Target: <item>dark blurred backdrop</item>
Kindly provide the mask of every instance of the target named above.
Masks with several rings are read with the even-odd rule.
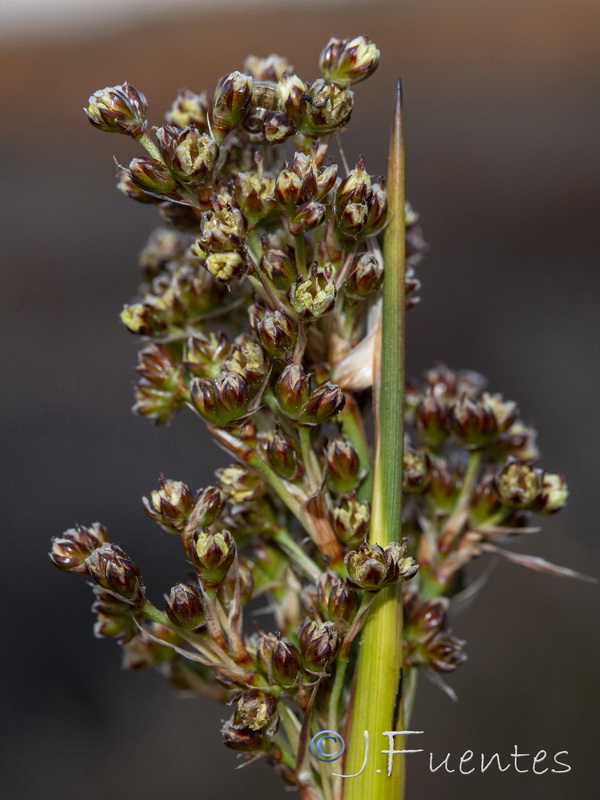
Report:
[[[409,198],[421,214],[431,253],[420,269],[423,301],[409,317],[409,368],[415,374],[438,360],[486,373],[493,391],[505,392],[539,428],[544,467],[567,474],[572,494],[567,510],[545,521],[543,533],[522,539],[513,547],[600,576],[597,508],[600,386],[598,370],[599,234],[600,6],[593,0],[429,0],[262,8],[258,3],[219,12],[175,16],[51,40],[4,40],[0,54],[3,369],[4,521],[1,684],[3,695],[0,795],[15,800],[95,800],[116,795],[149,800],[285,796],[278,780],[262,764],[235,772],[235,755],[221,746],[218,730],[224,709],[178,698],[158,675],[120,672],[118,647],[91,637],[90,592],[83,582],[60,574],[47,560],[48,539],[76,522],[104,521],[115,540],[141,564],[155,602],[183,573],[182,553],[143,513],[139,498],[153,489],[159,472],[201,487],[227,458],[210,443],[196,421],[182,414],[169,429],[130,416],[136,342],[118,323],[119,308],[137,292],[136,255],[157,220],[152,209],[130,202],[114,191],[112,155],[126,161],[138,153],[127,139],[93,131],[80,108],[93,90],[127,80],[148,95],[152,119],[158,123],[179,87],[211,90],[220,76],[242,65],[245,54],[284,53],[306,79],[316,77],[318,53],[329,36],[370,35],[384,52],[380,70],[358,88],[354,119],[343,141],[350,161],[363,153],[370,173],[384,171],[394,80],[400,73],[405,85]],[[449,680],[461,699],[455,704],[424,679],[411,724],[425,733],[417,745],[441,757],[471,749],[485,754],[568,750],[569,774],[430,774],[424,756],[410,761],[410,798],[522,800],[597,796],[599,608],[597,587],[500,564],[474,606],[454,620],[455,633],[468,641],[469,661]]]

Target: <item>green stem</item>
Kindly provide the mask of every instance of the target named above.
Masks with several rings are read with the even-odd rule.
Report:
[[[334,682],[332,687],[329,701],[328,716],[328,726],[329,730],[337,731],[340,702],[342,695],[348,662],[348,657],[338,657],[335,663],[336,666]]]
[[[273,539],[288,555],[295,563],[311,580],[316,581],[320,578],[322,571],[319,567],[304,551],[285,529],[279,529]]]
[[[302,233],[294,235],[295,248],[296,266],[299,276],[305,279],[309,278],[306,261],[306,254],[304,234]]]
[[[259,472],[283,502],[286,506],[299,521],[304,525],[305,517],[301,505],[291,494],[287,489],[282,481],[273,470],[260,456],[255,450],[248,456],[248,463]]]
[[[363,421],[356,402],[351,394],[347,393],[344,409],[339,413],[337,419],[341,422],[344,435],[348,438],[358,454],[360,474],[364,475],[357,492],[358,499],[371,501],[373,486],[373,476],[371,466],[371,455],[368,441]]]
[[[316,490],[320,483],[320,472],[318,462],[311,446],[311,428],[306,426],[298,426],[297,428],[300,442],[301,452],[309,484],[308,489],[310,495]]]
[[[375,418],[376,445],[370,542],[384,546],[401,538],[402,503],[402,479],[405,377],[404,372],[405,286],[405,224],[404,157],[401,86],[398,82],[388,168],[388,199],[391,218],[384,237],[385,274],[383,290],[380,373],[376,389]],[[396,755],[391,776],[387,777],[387,763],[380,744],[382,732],[403,729],[401,701],[395,715],[402,664],[402,593],[400,584],[379,591],[365,624],[359,658],[346,768],[348,774],[360,772],[364,752],[364,731],[369,729],[375,755],[362,773],[344,784],[344,800],[404,800],[404,756]],[[396,737],[394,749],[402,750],[402,737]]]

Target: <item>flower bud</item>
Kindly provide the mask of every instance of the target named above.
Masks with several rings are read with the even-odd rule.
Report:
[[[194,505],[193,496],[186,484],[180,481],[166,480],[160,477],[160,489],[152,491],[150,500],[144,496],[143,502],[146,513],[157,522],[166,533],[173,534],[178,534],[182,532],[188,517]]]
[[[474,488],[471,497],[469,505],[469,520],[471,525],[477,526],[482,525],[491,517],[501,510],[501,505],[495,487],[495,482],[493,474],[487,474],[482,477]]]
[[[332,279],[331,271],[327,268],[323,269],[314,266],[310,276],[308,279],[300,278],[290,287],[289,296],[292,306],[301,319],[311,322],[327,314],[334,308],[336,297],[335,283]]]
[[[240,123],[249,107],[252,94],[253,82],[250,76],[235,71],[221,79],[217,85],[214,95],[212,113],[212,132],[219,145],[227,134]]]
[[[518,410],[514,402],[504,401],[500,394],[490,395],[485,391],[477,401],[464,394],[452,408],[451,423],[453,429],[458,438],[465,444],[469,446],[483,446],[492,443],[508,430],[515,420],[518,414]]]
[[[255,395],[257,390],[261,388],[269,371],[269,364],[260,345],[247,334],[242,334],[236,338],[232,350],[224,365],[225,369],[238,374],[245,380],[249,388],[251,395]]]
[[[328,381],[318,386],[310,395],[306,404],[302,420],[305,424],[312,425],[319,425],[331,419],[339,413],[343,408],[345,404],[345,396],[340,387]]]
[[[161,194],[168,195],[176,191],[178,186],[177,182],[168,170],[160,162],[153,158],[147,156],[145,157],[135,158],[130,162],[129,169],[129,175],[133,183],[142,190],[156,194]]]
[[[131,617],[133,611],[135,611],[130,602],[105,589],[99,585],[95,585],[93,589],[95,600],[92,606],[92,611],[99,614],[102,614],[108,617]]]
[[[495,487],[499,497],[504,504],[516,509],[526,509],[531,507],[539,496],[542,488],[542,476],[540,470],[518,462],[511,462],[495,477]]]
[[[196,569],[203,583],[207,589],[215,589],[219,587],[225,578],[233,562],[236,552],[236,545],[230,532],[225,530],[215,533],[207,530],[195,533],[184,543],[191,562]]]
[[[188,371],[195,376],[215,379],[220,376],[226,359],[231,349],[231,344],[223,332],[216,333],[211,332],[207,333],[198,333],[189,339],[185,348],[183,362]]]
[[[407,581],[416,574],[418,566],[412,557],[403,557],[407,544],[392,543],[384,548],[377,544],[371,545],[363,543],[358,550],[349,552],[344,559],[348,572],[348,579],[351,586],[369,591],[377,591],[384,587],[400,581]]]
[[[323,77],[341,88],[345,88],[365,79],[373,73],[379,64],[380,52],[373,42],[366,36],[358,36],[351,40],[332,37],[320,55],[320,66]]]
[[[202,214],[202,221],[201,236],[196,246],[207,252],[241,251],[244,245],[247,226],[245,218],[240,210],[227,204]]]
[[[168,645],[162,645],[146,636],[143,632],[139,632],[123,643],[122,654],[122,665],[124,669],[136,670],[154,667],[175,657],[174,651]],[[159,623],[152,622],[146,624],[145,628],[153,637],[164,640],[170,644],[182,645],[181,639],[168,627]]]
[[[241,210],[252,229],[262,220],[269,216],[275,207],[273,197],[274,179],[263,176],[262,172],[239,172],[235,174],[233,181],[233,194],[237,205]]]
[[[161,202],[161,198],[155,197],[139,188],[133,181],[129,170],[119,166],[116,173],[117,182],[116,186],[118,190],[128,197],[138,202],[149,204],[157,204]]]
[[[289,253],[282,249],[270,248],[265,248],[261,263],[260,268],[277,289],[284,292],[288,291],[292,284],[297,278],[297,272],[294,259]]]
[[[536,512],[546,514],[556,513],[566,505],[569,493],[565,478],[561,475],[543,472],[541,482],[541,491],[533,507]]]
[[[189,185],[198,186],[206,182],[210,177],[219,155],[219,147],[208,133],[201,133],[197,128],[190,126],[180,130],[171,126],[165,126],[158,129],[156,133],[157,139],[161,153],[168,167],[181,183]]]
[[[234,724],[238,727],[246,728],[250,730],[264,732],[272,736],[276,731],[279,724],[279,717],[277,711],[277,701],[274,695],[259,689],[249,689],[242,692],[234,716]]]
[[[419,439],[426,445],[434,449],[440,448],[447,438],[450,432],[450,409],[443,399],[436,397],[432,394],[426,394],[419,402],[415,412],[415,421]]]
[[[250,75],[255,82],[259,81],[278,82],[284,75],[293,73],[293,66],[284,58],[276,54],[272,54],[265,58],[262,58],[251,55],[246,58],[244,62],[244,73]]]
[[[285,109],[299,132],[311,137],[319,137],[328,133],[343,129],[350,119],[353,105],[353,91],[339,88],[334,84],[318,78],[298,97],[296,86],[293,89],[285,105]]]
[[[355,489],[359,481],[359,471],[360,465],[358,455],[354,447],[346,437],[341,436],[337,438],[329,440],[326,449],[327,477],[327,485],[334,491],[340,494],[347,493]]]
[[[273,469],[278,475],[286,480],[296,480],[302,473],[302,467],[299,456],[298,448],[293,439],[277,429],[268,439],[267,450],[267,457],[269,462]]]
[[[60,537],[52,537],[52,548],[49,554],[51,560],[60,570],[77,574],[87,574],[86,560],[94,550],[105,544],[107,539],[107,530],[97,522],[88,527],[77,524],[74,528],[66,530]]]
[[[212,253],[206,258],[205,267],[212,276],[222,283],[227,283],[235,278],[241,277],[246,272],[246,260],[240,252],[235,251],[220,252]]]
[[[88,573],[100,586],[113,592],[121,597],[134,602],[142,600],[145,594],[145,590],[140,569],[117,545],[107,544],[94,550],[86,560],[86,565]]]
[[[291,320],[286,314],[278,310],[267,310],[261,309],[257,306],[252,306],[250,310],[250,324],[258,337],[264,350],[273,358],[281,359],[290,358],[293,353],[296,344],[298,332]]]
[[[208,527],[220,517],[225,507],[225,497],[219,488],[215,486],[208,486],[200,492],[195,499],[194,514],[194,518],[197,529]]]
[[[279,406],[283,414],[295,419],[299,419],[309,398],[310,392],[310,380],[306,375],[301,365],[292,364],[284,369],[276,384],[275,391]]]
[[[277,637],[272,647],[271,656],[271,677],[274,682],[285,688],[293,686],[297,681],[300,670],[300,655],[296,647],[288,639]]]
[[[136,386],[136,402],[133,408],[134,413],[148,417],[159,423],[167,422],[175,411],[185,401],[186,391],[183,382],[183,372],[175,357],[165,345],[150,344],[139,352],[137,369],[141,376]]]
[[[247,413],[250,400],[250,395],[247,383],[237,372],[223,371],[221,378],[215,381],[203,378],[194,378],[190,385],[191,398],[194,405],[203,417],[211,424],[218,426],[225,426],[238,419]]]
[[[91,124],[102,131],[120,133],[136,138],[140,137],[147,130],[147,122],[146,118],[147,106],[146,98],[129,84],[125,83],[118,86],[110,87],[94,92],[88,100],[88,107],[84,110]]]
[[[335,658],[341,644],[341,640],[332,623],[328,622],[321,624],[312,620],[304,623],[298,635],[303,664],[308,671],[315,673],[320,673],[324,672],[329,663]]]
[[[326,209],[326,205],[314,201],[310,201],[299,206],[289,218],[288,224],[289,232],[293,235],[303,234],[321,225],[325,217]]]
[[[405,449],[403,456],[403,488],[404,492],[409,493],[420,494],[424,492],[428,485],[430,480],[429,473],[429,459],[426,453]]]
[[[262,750],[264,746],[263,734],[259,731],[236,726],[231,720],[225,722],[221,730],[225,746],[237,750],[244,752],[254,752]]]
[[[327,615],[330,620],[337,623],[346,623],[346,627],[353,621],[358,611],[359,605],[359,601],[356,592],[351,588],[346,580],[342,579],[335,582],[330,592],[327,603]]]
[[[383,263],[371,253],[364,253],[355,258],[347,278],[344,284],[344,288],[346,295],[351,302],[355,303],[369,296],[378,290],[381,286],[383,279]]]
[[[264,134],[267,141],[271,144],[283,144],[288,138],[296,133],[295,125],[285,112],[279,111],[268,111],[264,117]]]
[[[345,546],[355,546],[363,541],[368,534],[370,518],[370,508],[368,503],[357,501],[355,494],[341,498],[338,506],[333,509],[332,526],[337,537]]]
[[[172,623],[179,626],[193,630],[198,628],[204,622],[204,611],[201,592],[194,586],[183,583],[179,583],[171,588],[166,605],[166,613]]]
[[[216,470],[215,475],[219,478],[222,490],[229,500],[233,503],[243,503],[252,500],[258,499],[264,496],[266,491],[265,485],[260,475],[252,470],[237,464],[234,464],[227,468]]]
[[[201,132],[208,131],[208,116],[210,108],[210,101],[206,93],[196,94],[186,89],[180,91],[166,116],[167,122],[172,125],[178,128],[183,129],[189,126],[193,126]]]

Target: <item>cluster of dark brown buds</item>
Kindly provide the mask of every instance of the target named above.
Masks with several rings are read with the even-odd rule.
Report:
[[[310,788],[310,797],[321,798],[318,765],[308,763],[306,732],[311,726],[343,729],[352,690],[351,674],[345,672],[377,592],[393,584],[406,585],[405,668],[427,667],[446,672],[462,663],[462,644],[446,631],[446,599],[466,562],[495,546],[498,539],[524,525],[529,512],[553,513],[567,501],[564,479],[535,468],[534,432],[520,421],[515,404],[484,392],[481,376],[438,367],[407,388],[407,439],[404,452],[405,538],[384,547],[368,543],[374,455],[365,429],[373,380],[373,354],[381,312],[380,291],[385,274],[379,236],[389,221],[385,181],[368,175],[363,158],[344,176],[328,154],[331,136],[349,123],[354,101],[352,87],[376,70],[380,52],[365,35],[351,40],[332,38],[320,56],[321,77],[307,84],[282,57],[249,58],[243,67],[220,80],[213,94],[180,91],[161,128],[150,127],[145,97],[127,83],[94,93],[85,112],[95,127],[135,139],[147,152],[118,170],[118,189],[134,200],[156,206],[165,225],[153,233],[139,260],[145,284],[141,294],[124,308],[120,318],[129,331],[142,337],[134,411],[161,424],[185,407],[201,418],[235,462],[216,472],[218,484],[194,493],[183,481],[162,478],[144,502],[146,512],[166,534],[179,537],[191,576],[171,588],[163,611],[148,601],[140,570],[99,525],[77,526],[53,541],[51,559],[61,570],[89,576],[95,584],[96,635],[120,640],[127,668],[158,666],[177,687],[235,704],[233,716],[223,726],[224,743],[251,758],[264,756],[290,781]],[[406,204],[406,306],[413,306],[420,285],[413,272],[425,249],[417,214]],[[274,631],[249,634],[243,622],[245,605],[265,595]]]

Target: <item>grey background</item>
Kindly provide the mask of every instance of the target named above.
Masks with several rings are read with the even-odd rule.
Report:
[[[123,674],[114,643],[92,639],[89,588],[54,569],[46,557],[49,537],[78,522],[103,521],[114,539],[141,564],[154,601],[185,573],[181,551],[144,516],[139,499],[153,488],[159,471],[202,487],[225,460],[195,420],[182,415],[167,429],[130,416],[136,343],[118,323],[118,311],[137,291],[136,255],[156,221],[153,210],[129,202],[114,191],[112,154],[125,161],[137,153],[130,141],[94,132],[80,109],[92,90],[127,80],[146,93],[156,123],[179,87],[211,89],[221,75],[241,66],[246,52],[285,54],[305,78],[316,76],[318,54],[329,35],[369,34],[384,51],[380,71],[358,88],[353,122],[343,141],[350,161],[363,153],[370,173],[384,171],[394,80],[401,73],[405,84],[409,197],[421,214],[431,253],[420,269],[423,301],[409,317],[409,369],[417,373],[437,360],[482,371],[539,429],[544,467],[567,474],[572,494],[568,509],[544,523],[544,531],[513,546],[588,573],[600,575],[597,516],[599,431],[598,319],[599,277],[598,185],[599,7],[591,0],[381,3],[330,9],[240,10],[167,20],[63,41],[6,43],[0,52],[2,275],[3,556],[0,562],[3,618],[0,684],[3,696],[0,795],[21,800],[94,800],[115,794],[152,800],[175,794],[182,800],[285,796],[278,779],[262,764],[234,772],[235,756],[220,745],[218,728],[225,711],[206,702],[179,699],[157,674]],[[409,798],[533,800],[597,796],[598,588],[501,564],[475,605],[454,620],[454,631],[468,642],[469,660],[449,681],[461,697],[457,705],[423,680],[412,725],[425,732],[416,745],[436,754],[501,753],[569,750],[570,774],[430,774],[422,754],[410,760]]]

